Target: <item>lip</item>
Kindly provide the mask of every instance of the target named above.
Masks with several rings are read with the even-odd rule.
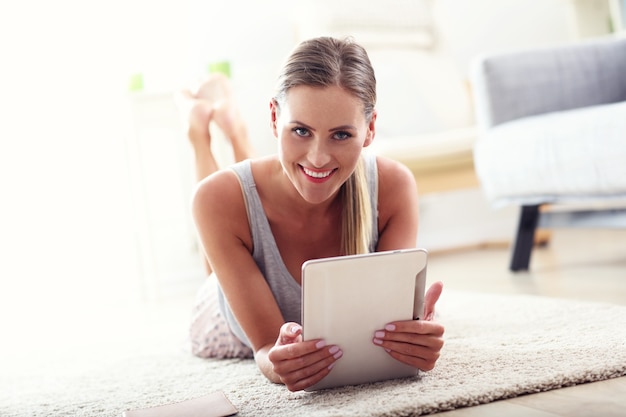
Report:
[[[307,168],[301,165],[299,165],[301,171],[308,180],[315,183],[322,183],[327,181],[333,176],[337,169],[325,170],[319,170]],[[324,173],[328,173],[328,175],[320,177],[310,175],[307,171],[311,173],[317,173],[321,174]]]

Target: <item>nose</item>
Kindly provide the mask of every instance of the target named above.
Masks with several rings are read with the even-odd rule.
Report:
[[[318,168],[322,168],[330,162],[331,158],[328,147],[328,144],[324,141],[317,138],[310,142],[310,146],[307,155],[307,160],[311,163],[312,167]]]

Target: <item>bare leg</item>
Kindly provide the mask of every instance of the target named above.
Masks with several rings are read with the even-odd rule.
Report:
[[[196,176],[196,180],[200,181],[220,169],[211,148],[210,123],[214,122],[231,142],[235,161],[242,161],[253,156],[254,152],[248,137],[247,129],[236,105],[227,76],[215,74],[210,76],[195,89],[181,91],[175,98],[183,119],[187,126],[187,135],[193,150]],[[212,272],[209,263],[204,259],[207,275]]]
[[[214,122],[231,142],[235,161],[242,161],[255,155],[248,136],[248,132],[239,112],[227,77],[220,74],[212,74],[196,88],[191,90],[184,90],[177,96],[177,103],[188,126],[187,135],[194,151],[197,179],[201,180],[220,168],[211,150],[211,139],[209,127],[210,123]]]
[[[187,135],[194,154],[196,175],[198,182],[220,169],[211,148],[210,124],[214,122],[231,142],[235,161],[239,161],[252,157],[254,153],[250,144],[246,128],[237,108],[227,77],[219,75],[212,75],[194,90],[184,90],[177,96],[177,103],[187,127]],[[192,353],[201,357],[226,358],[242,357],[253,358],[253,351],[242,343],[231,331],[219,308],[215,278],[211,278],[212,269],[204,257],[203,260],[208,278],[200,292],[194,309],[189,333]]]
[[[214,103],[214,115],[213,120],[231,142],[235,161],[241,161],[254,156],[254,151],[249,140],[247,129],[238,109],[228,78],[221,74],[213,74],[206,79],[198,88],[195,94],[196,98],[210,101]]]

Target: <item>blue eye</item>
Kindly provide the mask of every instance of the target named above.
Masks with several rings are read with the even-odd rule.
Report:
[[[297,127],[291,130],[296,133],[299,136],[303,137],[307,137],[310,135],[308,129],[300,127]]]
[[[349,133],[344,131],[340,131],[335,133],[334,138],[338,140],[344,140],[348,139],[352,137],[352,134]]]

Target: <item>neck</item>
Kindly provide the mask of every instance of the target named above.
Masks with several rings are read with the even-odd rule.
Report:
[[[335,215],[340,215],[342,210],[342,199],[339,190],[329,198],[322,202],[318,203],[313,203],[306,201],[294,186],[291,181],[284,172],[281,167],[279,172],[281,188],[283,191],[280,195],[280,199],[284,207],[288,207],[293,216],[300,216],[304,219],[309,219],[319,217],[331,217]]]

